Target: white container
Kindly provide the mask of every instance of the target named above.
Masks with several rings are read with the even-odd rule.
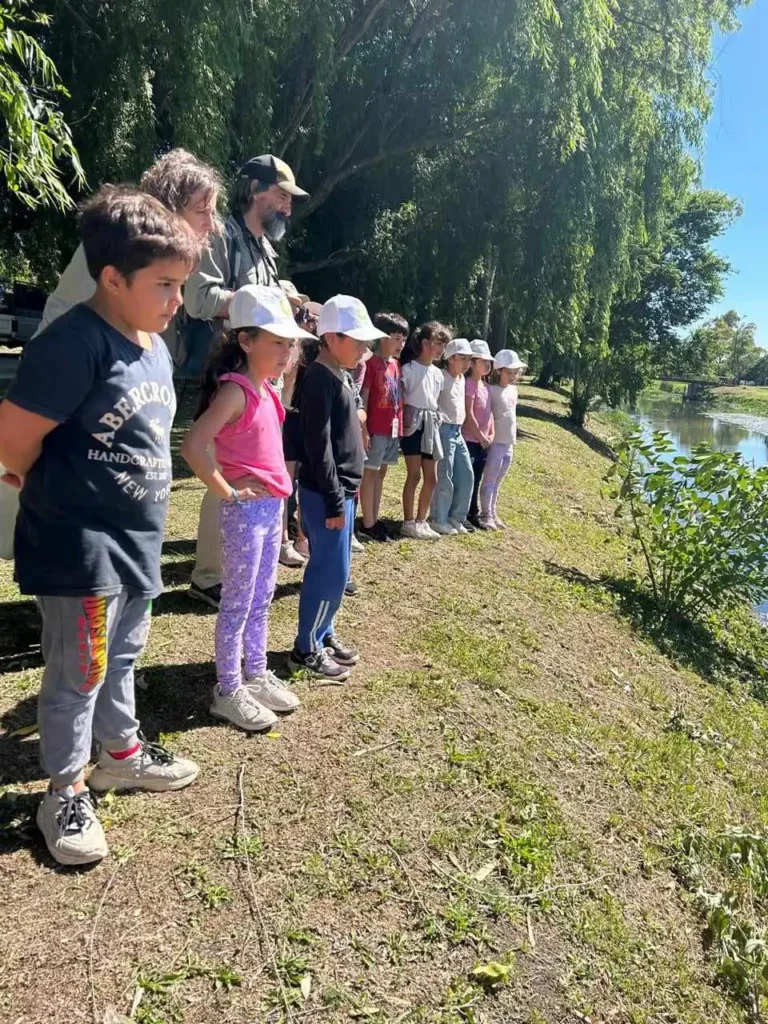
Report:
[[[19,490],[5,483],[0,482],[0,559],[13,560],[13,544],[15,524],[19,505]],[[0,465],[0,476],[4,470]]]

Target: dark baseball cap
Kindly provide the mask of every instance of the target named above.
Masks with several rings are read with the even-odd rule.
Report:
[[[239,176],[263,182],[269,185],[277,185],[292,196],[301,197],[307,197],[308,193],[296,184],[295,175],[287,163],[271,154],[264,154],[251,159],[240,169]]]

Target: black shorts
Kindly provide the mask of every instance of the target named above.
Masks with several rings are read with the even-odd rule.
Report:
[[[402,453],[405,457],[414,456],[420,456],[425,459],[434,461],[434,455],[421,452],[421,446],[423,434],[423,426],[411,435],[401,437],[400,444]]]
[[[297,462],[301,461],[301,453],[302,449],[300,424],[298,411],[297,410],[286,410],[286,416],[283,425],[282,433],[284,458],[286,463]]]

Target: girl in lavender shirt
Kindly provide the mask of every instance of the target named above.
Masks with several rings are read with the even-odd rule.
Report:
[[[472,360],[465,382],[466,404],[466,416],[462,429],[470,455],[474,476],[473,489],[468,518],[471,524],[480,528],[487,528],[479,519],[478,494],[489,449],[494,439],[494,431],[490,392],[485,380],[493,365],[490,350],[486,342],[476,339],[471,342]]]
[[[494,441],[489,448],[479,494],[480,510],[480,522],[484,529],[506,529],[506,524],[498,517],[497,504],[499,488],[511,465],[517,436],[516,427],[517,383],[526,367],[513,350],[500,350],[493,361],[494,369],[490,379],[491,402],[494,426]]]

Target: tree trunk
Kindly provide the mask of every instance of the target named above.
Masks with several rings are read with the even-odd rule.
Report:
[[[490,337],[489,342],[492,353],[496,353],[501,349],[506,347],[508,326],[510,307],[506,304],[493,303],[491,308],[490,325]]]
[[[553,385],[557,368],[555,360],[551,359],[546,359],[534,384],[537,387],[544,389],[550,389]]]
[[[498,249],[489,243],[487,247],[484,263],[484,285],[482,338],[487,341],[489,336],[491,307],[494,287],[498,265]]]

